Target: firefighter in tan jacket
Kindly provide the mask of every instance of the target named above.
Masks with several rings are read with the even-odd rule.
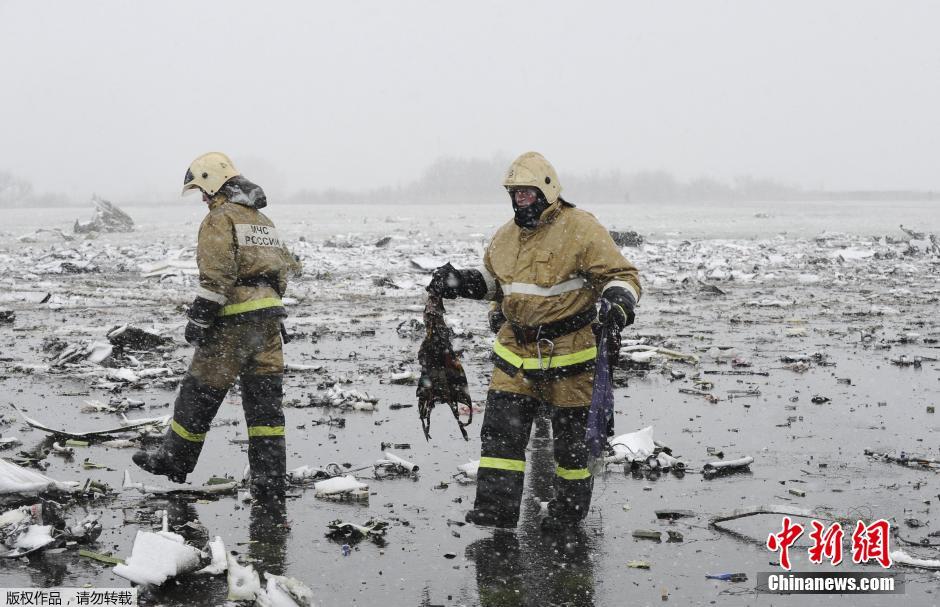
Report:
[[[609,323],[615,335],[634,321],[634,308],[641,294],[637,268],[625,259],[605,228],[590,214],[561,199],[561,183],[552,165],[538,153],[530,152],[519,157],[509,169],[504,182],[512,200],[515,218],[499,228],[485,252],[482,269],[457,270],[448,264],[436,270],[427,289],[448,298],[462,297],[496,300],[506,320],[498,331],[494,347],[495,368],[489,388],[481,436],[482,447],[475,504],[465,519],[471,523],[513,528],[518,519],[524,479],[525,455],[532,422],[542,401],[551,405],[556,467],[555,494],[542,527],[550,529],[576,523],[586,517],[594,484],[589,469],[585,435],[597,351],[593,326],[597,321]],[[598,319],[596,304],[601,297],[613,304],[606,318]]]
[[[154,452],[138,451],[132,459],[143,469],[181,483],[195,467],[211,423],[229,389],[240,377],[244,410],[248,429],[252,495],[283,495],[286,470],[286,454],[282,393],[283,363],[281,322],[286,313],[280,298],[285,292],[289,272],[299,273],[300,266],[287,249],[271,220],[258,210],[267,205],[263,190],[240,175],[226,155],[213,152],[196,158],[185,175],[183,193],[199,189],[209,210],[199,229],[197,251],[199,285],[184,336],[196,349],[189,371],[182,382],[169,429],[160,448]]]

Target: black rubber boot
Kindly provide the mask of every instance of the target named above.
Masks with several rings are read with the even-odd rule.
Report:
[[[465,522],[477,525],[501,528],[515,528],[518,522],[517,518],[504,515],[500,515],[490,510],[474,509],[467,512],[465,518]]]
[[[155,452],[138,451],[131,457],[134,463],[144,470],[154,475],[165,476],[171,481],[175,483],[184,483],[186,479],[187,473],[180,471],[172,466],[166,452],[161,449]]]

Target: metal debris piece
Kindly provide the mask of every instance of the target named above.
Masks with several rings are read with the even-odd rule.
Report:
[[[897,456],[882,452],[877,452],[873,450],[865,449],[863,454],[874,459],[897,464],[908,467],[936,471],[940,471],[940,460],[909,455],[903,451]]]
[[[174,487],[166,487],[146,484],[132,481],[129,471],[125,470],[123,484],[123,489],[135,489],[144,494],[167,495],[215,495],[236,493],[239,483],[233,480],[224,480],[221,482],[211,482],[201,486],[196,486],[178,485]]]
[[[328,525],[329,530],[326,535],[328,538],[339,541],[353,542],[358,541],[366,537],[375,538],[380,537],[385,535],[388,523],[383,521],[372,519],[361,525],[350,523],[337,519],[330,522]]]
[[[699,356],[694,354],[688,354],[674,350],[660,347],[644,345],[623,346],[620,350],[621,355],[626,354],[630,354],[631,359],[637,362],[648,362],[652,356],[657,355],[663,358],[681,360],[695,364],[700,362]],[[643,354],[647,356],[636,359],[634,355]]]
[[[680,388],[679,391],[680,393],[704,397],[709,403],[714,404],[718,403],[720,399],[708,392],[701,390],[686,388]]]
[[[89,558],[110,565],[116,565],[123,564],[124,561],[111,555],[92,551],[84,549],[80,549],[78,553],[79,556]]]
[[[344,498],[368,500],[368,485],[359,481],[351,474],[332,478],[315,482],[314,485],[315,496],[322,498],[340,499]]]
[[[639,539],[646,539],[653,540],[658,542],[662,541],[661,532],[653,530],[637,529],[632,532],[632,537]]]
[[[405,371],[397,373],[393,373],[389,375],[388,380],[389,384],[404,385],[417,385],[417,384],[421,376],[413,371]]]
[[[480,460],[472,460],[469,462],[464,464],[458,465],[459,472],[452,477],[462,484],[467,484],[475,482],[477,478]]]
[[[106,336],[112,346],[122,349],[131,350],[154,350],[162,346],[167,346],[172,344],[172,338],[167,337],[126,324],[115,327],[108,332]]]
[[[755,507],[735,510],[728,514],[719,515],[711,518],[709,522],[709,526],[744,540],[762,545],[766,544],[766,535],[761,538],[754,538],[727,527],[723,523],[734,520],[759,515],[772,515],[797,517],[818,520],[822,522],[835,522],[834,520],[824,517],[817,511],[806,509],[800,509],[792,506],[782,505],[763,505]],[[780,524],[778,519],[776,524]]]
[[[134,228],[134,223],[131,217],[112,203],[93,194],[91,202],[95,207],[94,217],[90,221],[82,222],[76,220],[72,230],[78,234],[86,234],[96,232],[131,232]]]
[[[207,548],[211,556],[211,560],[210,564],[194,573],[198,575],[219,575],[226,572],[228,564],[226,556],[226,552],[223,540],[220,536],[215,536],[214,540],[207,542]]]
[[[892,564],[905,566],[915,568],[930,570],[940,570],[940,560],[936,559],[923,559],[914,557],[901,550],[895,550],[890,552],[890,557]]]
[[[335,385],[328,388],[324,391],[319,391],[309,394],[309,406],[324,407],[336,407],[344,409],[364,411],[375,411],[377,408],[378,399],[365,392],[353,389],[349,390],[344,390]]]
[[[62,445],[57,442],[53,442],[52,447],[52,452],[56,454],[60,455],[64,457],[71,457],[75,454],[75,450],[72,446]]]
[[[411,449],[411,445],[408,443],[394,443],[381,441],[380,445],[380,449],[384,451],[389,448],[402,449]]]
[[[0,558],[14,558],[27,555],[48,545],[54,541],[51,525],[43,525],[43,505],[38,503],[30,506],[25,506],[9,510],[0,515]]]
[[[75,482],[61,482],[3,459],[0,459],[0,496],[34,496],[53,491],[76,492],[81,483]]]
[[[304,465],[287,472],[289,482],[296,484],[304,484],[336,477],[344,474],[343,470],[338,464],[332,463],[323,468],[318,468],[307,465]]]
[[[117,565],[112,569],[113,573],[140,585],[150,584],[158,586],[175,577],[194,571],[202,566],[203,553],[194,547],[186,544],[183,537],[165,529],[158,532],[138,531],[133,544],[131,554],[123,563]]]
[[[419,466],[400,457],[387,450],[384,454],[385,458],[377,461],[375,464],[375,470],[378,474],[380,470],[384,473],[409,474],[415,474],[419,471]]]
[[[656,510],[655,513],[657,519],[666,520],[675,520],[680,518],[693,517],[697,516],[695,512],[690,510],[674,509],[666,509],[662,510]]]
[[[267,581],[266,588],[259,591],[256,601],[256,605],[275,607],[315,607],[313,591],[300,581],[292,577],[276,575],[264,571],[264,576]]]
[[[723,581],[736,582],[746,582],[748,578],[746,573],[724,573],[720,574],[705,574],[706,579],[710,579]]]
[[[750,456],[746,456],[739,459],[710,462],[705,464],[702,469],[704,478],[709,479],[721,475],[747,470],[754,459]]]
[[[36,429],[58,436],[81,440],[86,440],[101,437],[108,437],[115,434],[120,434],[132,431],[141,432],[146,429],[150,429],[162,431],[169,424],[170,416],[132,420],[124,417],[122,423],[119,427],[85,431],[75,431],[52,428],[27,416],[13,404],[10,405],[19,413],[27,425]]]

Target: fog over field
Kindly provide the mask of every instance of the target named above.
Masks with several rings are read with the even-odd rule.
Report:
[[[222,150],[276,199],[332,190],[359,192],[414,184],[440,159],[461,158],[503,164],[530,148],[541,152],[572,180],[664,170],[683,183],[706,178],[732,185],[743,176],[805,190],[940,190],[935,154],[940,142],[940,44],[933,30],[940,17],[940,4],[928,1],[747,2],[742,1],[651,3],[483,2],[459,4],[422,1],[341,3],[216,1],[202,2],[33,2],[0,1],[0,49],[4,84],[0,104],[0,187],[11,178],[32,186],[31,196],[84,201],[94,192],[116,200],[140,202],[175,198],[188,161],[207,150]],[[0,203],[23,197],[17,190],[0,193]],[[711,189],[703,182],[691,191],[708,197]],[[467,183],[439,184],[462,192]]]
[[[258,605],[323,605],[446,606],[771,605],[935,605],[940,567],[936,524],[940,385],[940,35],[940,3],[931,1],[811,0],[433,2],[429,0],[324,2],[0,0],[0,606],[11,588],[136,588],[142,605],[231,605],[251,585]],[[589,328],[623,331],[619,358],[611,367],[615,433],[591,463],[560,466],[555,448],[581,433],[552,434],[545,404],[523,454],[488,456],[482,467],[525,474],[520,521],[508,530],[464,522],[477,494],[484,416],[501,405],[487,396],[501,346],[527,369],[576,371],[587,382],[596,352]],[[903,595],[764,595],[761,572],[783,573],[781,552],[766,546],[785,516],[844,526],[844,563],[812,562],[810,527],[789,552],[796,572],[904,575]],[[573,290],[587,299],[575,314],[534,326],[491,326],[489,302],[448,298],[443,315],[426,288],[436,273],[438,286],[466,280],[464,295],[515,297],[547,311]],[[212,372],[234,351],[265,343],[268,422],[250,421],[263,373],[222,390],[199,388],[190,361],[217,346]],[[532,232],[516,230],[503,180],[512,159],[532,149],[550,159],[563,197],[596,218],[540,200],[527,186],[514,191],[518,219],[544,212]],[[225,173],[197,254],[197,233],[208,212],[201,196],[179,196],[192,159],[211,150],[227,153],[246,180]],[[429,439],[419,421],[418,390],[455,374],[460,358],[470,399],[454,409],[469,425],[463,437],[445,403],[436,405]],[[168,429],[182,440],[206,445],[185,483],[160,465],[134,465],[136,449],[155,451]],[[287,502],[266,502],[248,490],[276,458],[248,460],[253,445],[286,440]],[[557,478],[593,484],[585,519],[545,526]],[[886,530],[892,565],[853,553],[858,523]],[[508,271],[476,272],[498,229],[509,222],[500,254]],[[619,292],[625,327],[595,318],[595,299]],[[187,428],[184,415],[216,405],[222,400],[208,430]],[[582,351],[562,353],[574,317],[586,342]],[[233,348],[218,344],[245,328]],[[282,377],[284,421],[276,414]],[[602,247],[611,263],[589,260]],[[262,246],[238,235],[265,234]],[[264,245],[274,262],[252,256]],[[532,348],[527,359],[506,346]]]

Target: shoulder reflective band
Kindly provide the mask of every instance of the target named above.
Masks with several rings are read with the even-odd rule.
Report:
[[[590,477],[591,475],[589,470],[585,468],[579,469],[567,469],[560,467],[556,467],[556,475],[566,480],[582,480]]]
[[[189,431],[181,425],[175,420],[175,419],[171,421],[171,427],[172,431],[185,440],[192,442],[204,442],[207,434],[205,433],[193,433]]]
[[[538,358],[523,358],[512,352],[497,340],[494,344],[494,353],[514,367],[526,370],[542,370],[578,364],[595,359],[597,354],[597,347],[593,346],[584,350],[564,355],[544,356],[541,367]],[[544,366],[547,361],[548,365]]]
[[[525,461],[500,458],[486,457],[481,457],[479,465],[480,468],[488,468],[519,472],[524,472],[525,468]]]
[[[537,285],[524,283],[510,283],[502,285],[503,294],[506,295],[514,294],[542,296],[546,297],[558,295],[583,288],[588,283],[584,278],[578,277],[549,287],[542,287]]]
[[[226,316],[244,313],[272,307],[282,307],[284,303],[278,298],[261,298],[263,299],[252,300],[237,304],[227,305],[222,308],[221,316]]]
[[[285,430],[284,426],[248,426],[248,437],[281,437],[285,436]]]

